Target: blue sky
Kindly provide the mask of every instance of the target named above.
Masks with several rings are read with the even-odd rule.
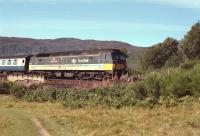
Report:
[[[0,36],[21,37],[39,38],[40,39],[50,38],[50,39],[67,37],[68,38],[93,39],[100,40],[113,40],[126,42],[138,46],[150,46],[159,42],[161,42],[167,37],[172,37],[181,40],[193,24],[200,20],[200,0],[0,0]]]

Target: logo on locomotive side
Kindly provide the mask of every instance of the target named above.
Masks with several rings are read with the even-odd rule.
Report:
[[[51,63],[56,63],[59,62],[55,59],[57,58],[52,58]]]
[[[71,63],[72,62],[74,64],[78,61],[76,59],[72,59]]]
[[[78,59],[78,62],[83,63],[88,63],[89,61],[89,59],[84,59],[86,58],[82,59]]]

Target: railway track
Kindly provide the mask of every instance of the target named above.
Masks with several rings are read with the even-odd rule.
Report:
[[[58,79],[60,78],[54,79],[45,79],[44,82],[42,82],[35,80],[30,80],[26,78],[23,80],[21,77],[20,80],[14,81],[8,81],[9,79],[4,75],[0,75],[0,88],[4,86],[10,82],[14,82],[21,85],[32,88],[42,87],[55,88],[59,89],[62,88],[75,88],[80,89],[96,88],[105,87],[110,85],[118,81],[110,80],[105,80],[101,81],[93,80],[84,80],[66,79]]]
[[[27,75],[24,75],[20,74],[22,75],[17,75],[18,79],[20,79],[15,81],[9,81],[11,82],[15,82],[18,84],[28,87],[32,88],[43,87],[54,88],[58,89],[63,88],[74,88],[81,89],[98,88],[106,87],[108,86],[115,85],[122,82],[125,83],[135,82],[138,81],[138,78],[131,78],[127,76],[122,77],[120,80],[112,79],[99,81],[97,80],[85,80],[67,79],[62,79],[58,78],[52,79],[46,79],[38,81],[33,79],[39,79],[32,75],[29,77],[27,77]],[[0,87],[3,86],[5,86],[5,84],[8,84],[9,80],[8,76],[1,74],[0,75]],[[11,75],[12,78],[15,75]],[[32,80],[30,77],[33,77]],[[17,79],[17,78],[13,78],[16,79]]]
[[[55,88],[80,88],[78,89],[82,88],[80,89],[96,88],[105,87],[110,85],[114,83],[115,82],[117,81],[108,80],[102,81],[83,80],[74,80],[58,79],[49,79],[45,81],[43,85]]]
[[[92,86],[92,84],[95,84],[93,80],[93,82],[89,81],[73,80],[57,79],[49,79],[45,80],[45,81],[44,85],[49,86],[55,87],[58,88],[66,88],[64,87],[69,88],[76,88],[80,87],[81,88],[85,88],[89,86]]]

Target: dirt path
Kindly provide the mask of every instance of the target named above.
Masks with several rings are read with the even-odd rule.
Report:
[[[47,130],[43,127],[40,121],[36,118],[32,118],[33,123],[38,127],[39,131],[42,136],[51,136]]]

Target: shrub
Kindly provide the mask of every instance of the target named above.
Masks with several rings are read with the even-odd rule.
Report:
[[[125,107],[135,106],[152,107],[158,103],[169,107],[178,105],[182,102],[185,106],[192,101],[189,96],[196,97],[200,98],[200,64],[195,64],[192,69],[173,68],[167,69],[163,69],[159,71],[147,74],[144,81],[128,84],[122,84],[109,87],[83,90],[79,89],[60,89],[56,90],[52,89],[41,89],[31,90],[15,84],[11,84],[10,89],[12,94],[18,98],[31,102],[48,102],[59,102],[65,107],[75,108],[88,107],[94,107],[98,106],[118,108]]]
[[[25,95],[26,89],[24,86],[14,83],[10,83],[9,86],[10,94],[14,95],[16,98],[21,98]]]
[[[129,68],[128,70],[128,74],[132,76],[144,75],[145,73],[146,72],[138,69],[133,69]]]
[[[150,97],[155,97],[157,100],[160,96],[160,88],[161,90],[160,85],[161,80],[162,80],[160,75],[158,74],[150,74],[145,81],[145,85],[148,91],[149,98]]]
[[[182,63],[184,62],[185,58],[183,51],[180,49],[178,49],[177,53],[169,57],[170,58],[166,61],[165,66],[168,67],[177,67]]]
[[[23,99],[29,102],[45,102],[49,101],[52,102],[56,101],[56,90],[47,90],[40,89],[36,90],[26,90],[25,95],[24,93]]]
[[[199,63],[199,61],[197,60],[187,60],[181,64],[180,67],[180,68],[185,69],[190,69],[194,68],[195,65]]]

